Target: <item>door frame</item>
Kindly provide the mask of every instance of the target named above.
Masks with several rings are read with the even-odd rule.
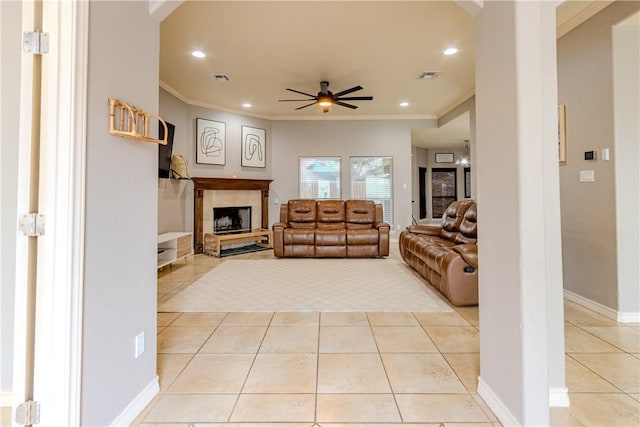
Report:
[[[442,217],[434,217],[433,201],[434,197],[433,192],[433,172],[452,172],[454,177],[454,201],[458,201],[458,168],[454,167],[441,167],[443,168],[436,167],[432,167],[430,175],[430,187],[431,211],[431,215],[430,219],[437,219]]]
[[[89,2],[65,2],[45,1],[43,5],[42,31],[50,33],[50,51],[42,57],[40,137],[38,211],[45,216],[45,235],[38,238],[36,278],[37,285],[33,399],[41,404],[40,423],[52,425],[80,425],[81,390],[83,289],[86,143],[87,68],[89,22]],[[13,407],[19,405],[25,398],[25,386],[26,366],[23,361],[26,347],[26,326],[27,300],[25,291],[28,271],[27,238],[19,234],[16,245],[16,282]],[[32,112],[31,89],[33,78],[30,67],[34,59],[32,55],[22,52],[18,195],[18,215],[28,212],[29,185],[33,176],[30,172]],[[23,31],[35,29],[33,17],[34,1],[24,1],[23,6]]]

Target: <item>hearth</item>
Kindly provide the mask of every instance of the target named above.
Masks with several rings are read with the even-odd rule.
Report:
[[[213,232],[216,234],[220,234],[239,233],[251,231],[252,227],[251,222],[251,206],[243,206],[239,207],[231,206],[226,207],[213,207]]]

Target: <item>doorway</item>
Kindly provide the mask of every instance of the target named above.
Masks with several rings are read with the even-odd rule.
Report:
[[[427,168],[423,167],[419,167],[419,219],[423,219],[427,217],[427,208],[426,187],[426,180]]]
[[[449,205],[453,202],[457,200],[457,168],[433,168],[431,176],[432,180],[432,218],[441,218]]]

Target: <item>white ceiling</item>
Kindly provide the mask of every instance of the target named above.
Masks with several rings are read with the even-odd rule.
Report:
[[[312,119],[437,118],[472,95],[474,91],[475,56],[473,18],[453,1],[186,1],[161,23],[160,62],[161,86],[187,103],[275,120],[292,119]],[[307,98],[285,90],[290,88],[313,94],[317,93],[322,80],[328,80],[334,93],[359,85],[365,88],[348,96],[373,96],[373,101],[352,101],[357,111],[334,105],[326,115],[316,105],[297,111],[293,109],[309,102],[277,102],[281,99]],[[464,145],[463,140],[469,138],[469,115],[450,122],[440,129],[414,129],[411,142],[418,146]],[[562,23],[568,22],[593,2],[571,1],[562,5]],[[418,79],[423,71],[441,71],[440,76],[432,80]],[[232,82],[213,82],[208,74],[228,74]],[[457,55],[445,56],[442,52],[449,47],[459,48]],[[202,50],[207,56],[202,59],[193,58],[192,50]],[[407,108],[399,107],[402,100],[411,103]],[[251,109],[242,109],[245,102],[252,103]]]

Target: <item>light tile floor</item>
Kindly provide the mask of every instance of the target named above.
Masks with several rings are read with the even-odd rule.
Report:
[[[209,426],[355,427],[374,426],[500,426],[499,422],[475,392],[479,373],[479,324],[477,307],[462,307],[446,313],[158,313],[158,370],[161,392],[136,420],[135,426],[185,426],[202,424]],[[567,385],[570,391],[571,408],[552,408],[551,418],[553,426],[640,426],[640,331],[637,325],[622,325],[573,303],[565,302],[566,363]],[[158,274],[158,302],[164,301],[225,260],[204,256],[195,256],[186,263],[166,268]],[[273,257],[271,250],[233,258],[257,259]]]

